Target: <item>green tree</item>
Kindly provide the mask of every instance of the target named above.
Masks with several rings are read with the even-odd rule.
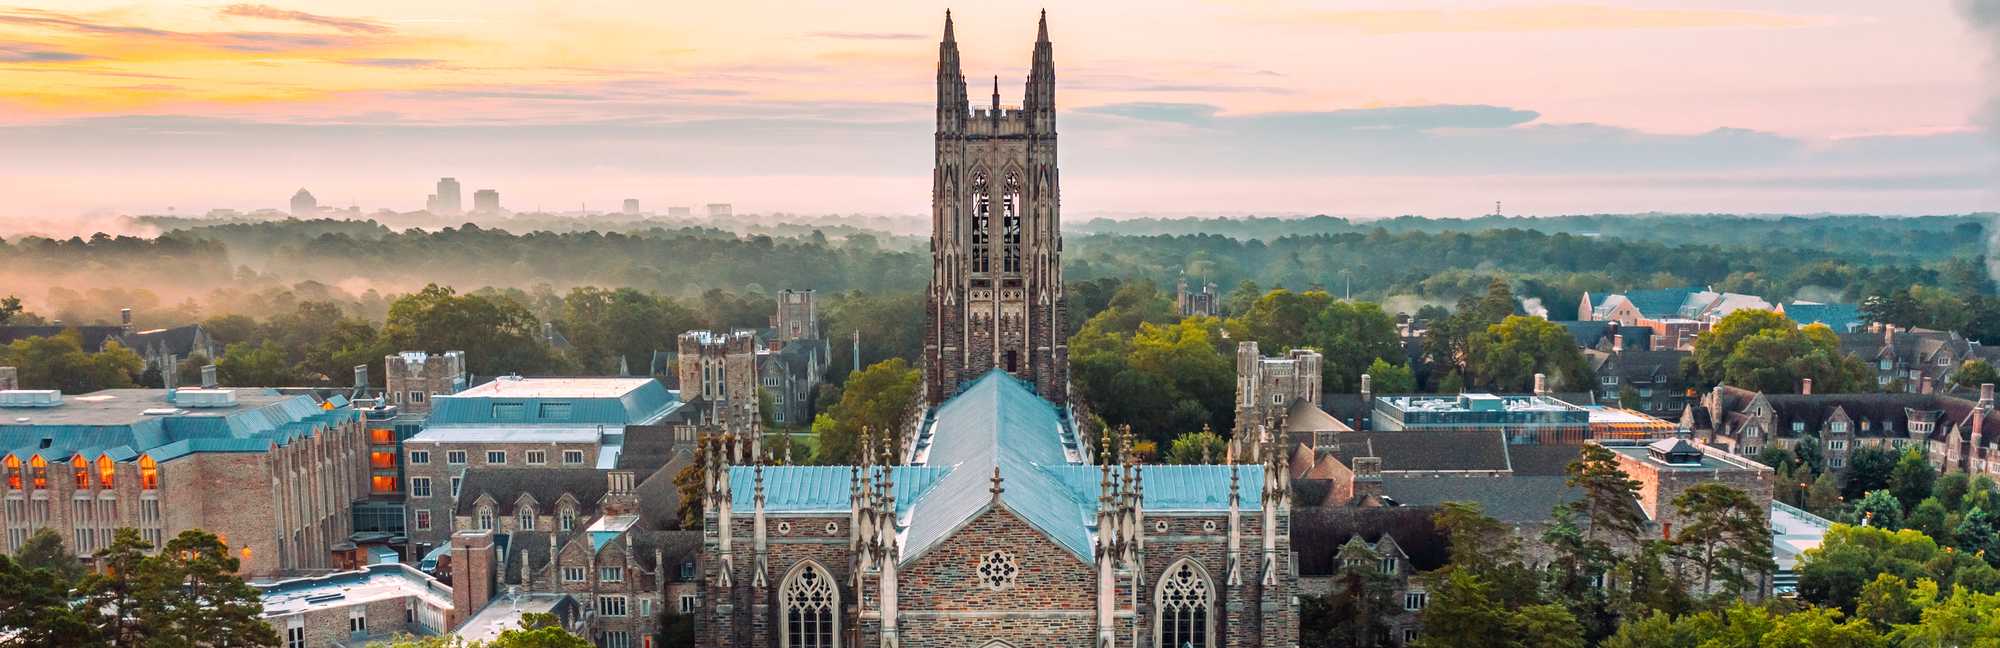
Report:
[[[83,613],[73,605],[71,589],[75,581],[52,569],[30,567],[0,554],[0,628],[6,629],[4,636],[0,636],[0,646],[75,648],[97,645],[92,628],[86,623]]]
[[[1970,481],[1966,473],[1960,472],[1949,472],[1940,476],[1934,484],[1932,495],[1949,511],[1957,512],[1963,509],[1965,498],[1970,489]]]
[[[1970,389],[1976,389],[1983,384],[2000,383],[2000,373],[1988,361],[1981,359],[1971,359],[1965,361],[1953,375],[1952,382],[1961,388]]]
[[[19,297],[13,295],[9,295],[0,299],[0,325],[6,325],[12,322],[14,318],[23,311],[23,306]]]
[[[1947,546],[1953,546],[1953,522],[1950,512],[1934,497],[1926,497],[1908,513],[1903,521],[1903,527],[1916,530]]]
[[[149,579],[164,586],[150,592],[159,598],[159,602],[143,607],[156,609],[159,613],[143,620],[157,633],[148,646],[189,647],[278,646],[277,632],[261,618],[263,609],[260,592],[236,575],[241,563],[214,534],[198,530],[187,530],[167,542],[158,555],[146,559],[140,568]]]
[[[1592,383],[1591,373],[1572,335],[1561,325],[1537,317],[1512,316],[1469,338],[1467,368],[1475,386],[1501,391],[1524,392],[1532,389],[1534,373],[1547,374],[1551,387],[1588,385]]]
[[[1924,458],[1921,452],[1913,448],[1906,451],[1895,465],[1889,479],[1889,488],[1905,510],[1913,510],[1918,504],[1932,493],[1938,476],[1936,471]]]
[[[900,358],[893,358],[870,366],[846,380],[840,401],[827,414],[834,425],[823,429],[816,419],[814,426],[817,451],[813,459],[821,464],[844,465],[861,463],[862,437],[864,429],[872,432],[877,444],[876,451],[893,450],[882,446],[895,438],[911,413],[910,409],[921,387],[922,373]]]
[[[78,582],[87,572],[84,567],[66,547],[61,534],[51,527],[43,527],[30,534],[15,556],[15,560],[25,569],[49,571],[61,581],[67,583]]]
[[[1334,577],[1335,585],[1331,594],[1325,597],[1313,597],[1312,622],[1318,625],[1312,631],[1323,636],[1300,644],[1328,648],[1371,648],[1390,645],[1385,640],[1390,634],[1390,617],[1401,612],[1401,601],[1394,600],[1394,589],[1389,577],[1376,568],[1376,560],[1366,560],[1352,566],[1343,566]],[[1301,610],[1302,635],[1308,635],[1305,627],[1307,611]]]
[[[272,387],[291,386],[297,383],[296,375],[282,348],[274,341],[268,340],[259,345],[253,346],[247,343],[239,343],[228,345],[222,358],[216,363],[219,380],[225,385],[240,387]]]
[[[1371,389],[1373,394],[1397,394],[1414,393],[1417,389],[1415,377],[1410,367],[1392,363],[1378,357],[1368,366],[1367,373],[1371,378]]]
[[[1902,528],[1903,511],[1900,502],[1887,490],[1875,490],[1867,493],[1860,501],[1856,502],[1853,514],[1854,521],[1870,526],[1893,530]]]
[[[1724,383],[1750,390],[1780,393],[1797,392],[1804,379],[1813,379],[1818,389],[1830,393],[1852,392],[1874,388],[1871,371],[1858,359],[1840,352],[1838,335],[1821,323],[1801,327],[1781,314],[1765,310],[1746,309],[1731,313],[1696,338],[1694,356],[1702,380],[1708,384]]]
[[[576,287],[563,298],[559,326],[570,343],[568,353],[584,370],[606,374],[617,371],[621,357],[632,367],[648,367],[653,351],[675,349],[681,332],[702,328],[702,317],[692,309],[670,299],[628,288],[608,289],[593,287]]]
[[[398,298],[390,306],[381,336],[395,349],[439,352],[449,350],[465,350],[469,371],[474,374],[493,375],[508,373],[530,374],[548,372],[557,366],[543,337],[539,320],[522,305],[511,300],[475,295],[458,295],[453,289],[432,284],[417,292]]]
[[[1169,464],[1211,464],[1223,462],[1226,450],[1224,440],[1211,430],[1205,428],[1201,431],[1187,433],[1175,438],[1170,445],[1166,459]]]
[[[1920,599],[1920,594],[1911,588],[1906,580],[1894,574],[1882,573],[1863,587],[1856,603],[1856,617],[1874,622],[1883,628],[1915,622],[1922,608],[1936,594],[1934,582],[1925,580],[1930,588],[1929,597]]]
[[[1578,648],[1584,646],[1583,629],[1567,609],[1553,604],[1510,605],[1492,584],[1468,571],[1452,569],[1432,586],[1429,604],[1421,614],[1425,632],[1411,645],[1416,648],[1441,648],[1465,646],[1538,647]]]
[[[84,393],[112,388],[131,387],[144,369],[144,362],[138,355],[114,341],[107,343],[103,350],[92,353],[82,349],[80,334],[73,328],[51,337],[32,337],[16,340],[0,349],[0,365],[17,367],[19,383],[23,388],[40,389],[57,389],[70,394]]]
[[[1769,528],[1765,510],[1742,491],[1720,482],[1705,482],[1689,488],[1672,500],[1682,522],[1672,541],[1699,570],[1701,575],[1700,592],[1707,596],[1719,592],[1735,597],[1754,590],[1761,576],[1773,573],[1777,566],[1771,557]]]
[[[1858,500],[1870,491],[1890,488],[1892,475],[1897,468],[1902,455],[1887,448],[1872,446],[1857,447],[1849,456],[1846,469],[1842,473],[1841,495],[1850,500]],[[1815,437],[1813,446],[1816,451],[1819,446]]]
[[[1375,363],[1386,361],[1399,364],[1405,355],[1394,318],[1376,304],[1367,302],[1331,301],[1320,308],[1310,321],[1305,343],[1322,353],[1323,385],[1327,391],[1346,393],[1358,392],[1360,374],[1374,370]],[[1401,393],[1415,391],[1413,385]]]
[[[1829,473],[1820,473],[1808,489],[1806,498],[1807,510],[1822,516],[1834,516],[1844,504],[1839,490],[1835,483],[1833,475]]]
[[[116,529],[112,543],[94,553],[97,570],[82,582],[83,604],[80,608],[90,615],[85,621],[94,629],[91,634],[108,644],[122,648],[150,645],[161,638],[164,628],[152,621],[161,615],[160,600],[168,584],[157,571],[149,568],[147,552],[153,549],[135,528]]]

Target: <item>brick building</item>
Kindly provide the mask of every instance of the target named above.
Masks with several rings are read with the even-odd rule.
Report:
[[[17,390],[0,392],[0,522],[7,528],[0,549],[16,551],[37,528],[50,527],[63,534],[69,548],[84,558],[107,545],[117,527],[133,527],[156,546],[186,530],[201,529],[218,534],[239,555],[244,576],[265,577],[336,567],[335,548],[349,539],[352,503],[368,495],[367,445],[359,413],[343,399],[281,394],[272,389],[226,388],[218,389],[114,389],[79,395]]]
[[[1720,384],[1684,411],[1682,424],[1706,444],[1753,457],[1767,448],[1793,449],[1800,443],[1820,443],[1829,470],[1843,470],[1852,452],[1862,447],[1913,448],[1922,450],[1933,466],[1945,471],[1962,471],[2000,476],[2000,436],[1990,432],[2000,428],[2000,413],[1996,413],[1992,384],[1982,385],[1976,401],[1941,394],[1893,393],[1832,394],[1812,393],[1808,383],[1799,394],[1766,394]]]
[[[370,565],[358,570],[257,584],[264,607],[263,618],[273,628],[287,647],[367,645],[375,641],[387,641],[401,635],[423,636],[447,633],[452,613],[452,588],[408,565],[391,562]]]
[[[455,504],[467,470],[475,468],[522,468],[536,470],[615,467],[627,444],[649,443],[670,435],[683,404],[677,395],[652,378],[535,378],[504,377],[455,394],[436,396],[424,430],[403,442],[410,556],[418,556],[443,546],[451,535]]]

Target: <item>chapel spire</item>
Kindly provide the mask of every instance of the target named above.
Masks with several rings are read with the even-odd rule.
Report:
[[[937,80],[937,128],[939,133],[962,133],[968,106],[968,99],[950,12],[947,10],[943,37],[940,44]]]

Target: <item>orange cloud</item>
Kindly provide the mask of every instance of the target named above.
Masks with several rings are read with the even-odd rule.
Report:
[[[331,28],[346,32],[379,34],[393,31],[386,25],[368,20],[325,16],[299,11],[281,9],[267,5],[251,4],[235,4],[224,8],[219,14],[229,17],[240,17],[292,22]]]
[[[1658,29],[1780,28],[1808,27],[1828,23],[1826,18],[1753,11],[1696,9],[1653,9],[1596,5],[1559,4],[1459,10],[1429,9],[1350,10],[1305,11],[1293,16],[1311,24],[1348,29],[1374,35],[1425,33],[1525,32],[1596,31]]]

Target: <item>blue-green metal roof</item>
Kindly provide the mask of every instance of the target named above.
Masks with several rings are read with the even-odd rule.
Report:
[[[73,411],[64,408],[111,410],[103,404],[115,400],[122,409],[149,406],[172,409],[164,390],[111,390],[71,398],[53,408],[9,408],[0,422],[0,455],[39,456],[54,463],[80,454],[90,459],[106,454],[116,461],[128,461],[144,453],[162,462],[199,452],[259,452],[311,436],[324,429],[359,417],[359,412],[351,408],[326,409],[309,395],[282,395],[267,389],[236,389],[247,403],[233,407],[206,409],[179,409],[170,414],[137,414],[119,419],[120,412],[106,412],[90,424],[65,424],[60,421]],[[36,419],[48,419],[55,422],[39,424]]]
[[[542,381],[561,381],[567,386],[585,379],[544,379],[504,377],[498,380],[517,382],[505,389],[476,388],[458,394],[434,396],[427,424],[501,424],[638,425],[655,423],[681,405],[677,395],[655,379],[593,379],[607,387],[599,393],[581,396],[575,389],[565,390],[562,395],[538,394],[535,385]]]
[[[1037,395],[1028,384],[997,369],[967,384],[959,394],[930,412],[913,451],[913,465],[894,467],[898,521],[904,532],[903,563],[914,561],[992,505],[992,478],[997,466],[1002,480],[1002,505],[1085,563],[1092,559],[1101,472],[1081,455],[1068,414]],[[853,468],[848,466],[766,467],[763,474],[767,514],[844,512],[849,510]],[[1143,466],[1144,509],[1165,512],[1222,512],[1228,509],[1230,466]],[[1241,510],[1261,511],[1262,466],[1237,466]],[[754,468],[739,466],[731,471],[732,508],[742,515],[753,510]]]
[[[1802,326],[1817,323],[1824,324],[1837,333],[1853,332],[1865,323],[1864,318],[1857,304],[1790,303],[1783,306],[1786,316]]]
[[[1650,318],[1668,318],[1677,317],[1681,308],[1691,293],[1700,292],[1700,288],[1688,288],[1635,290],[1624,293],[1625,298],[1642,314]]]

